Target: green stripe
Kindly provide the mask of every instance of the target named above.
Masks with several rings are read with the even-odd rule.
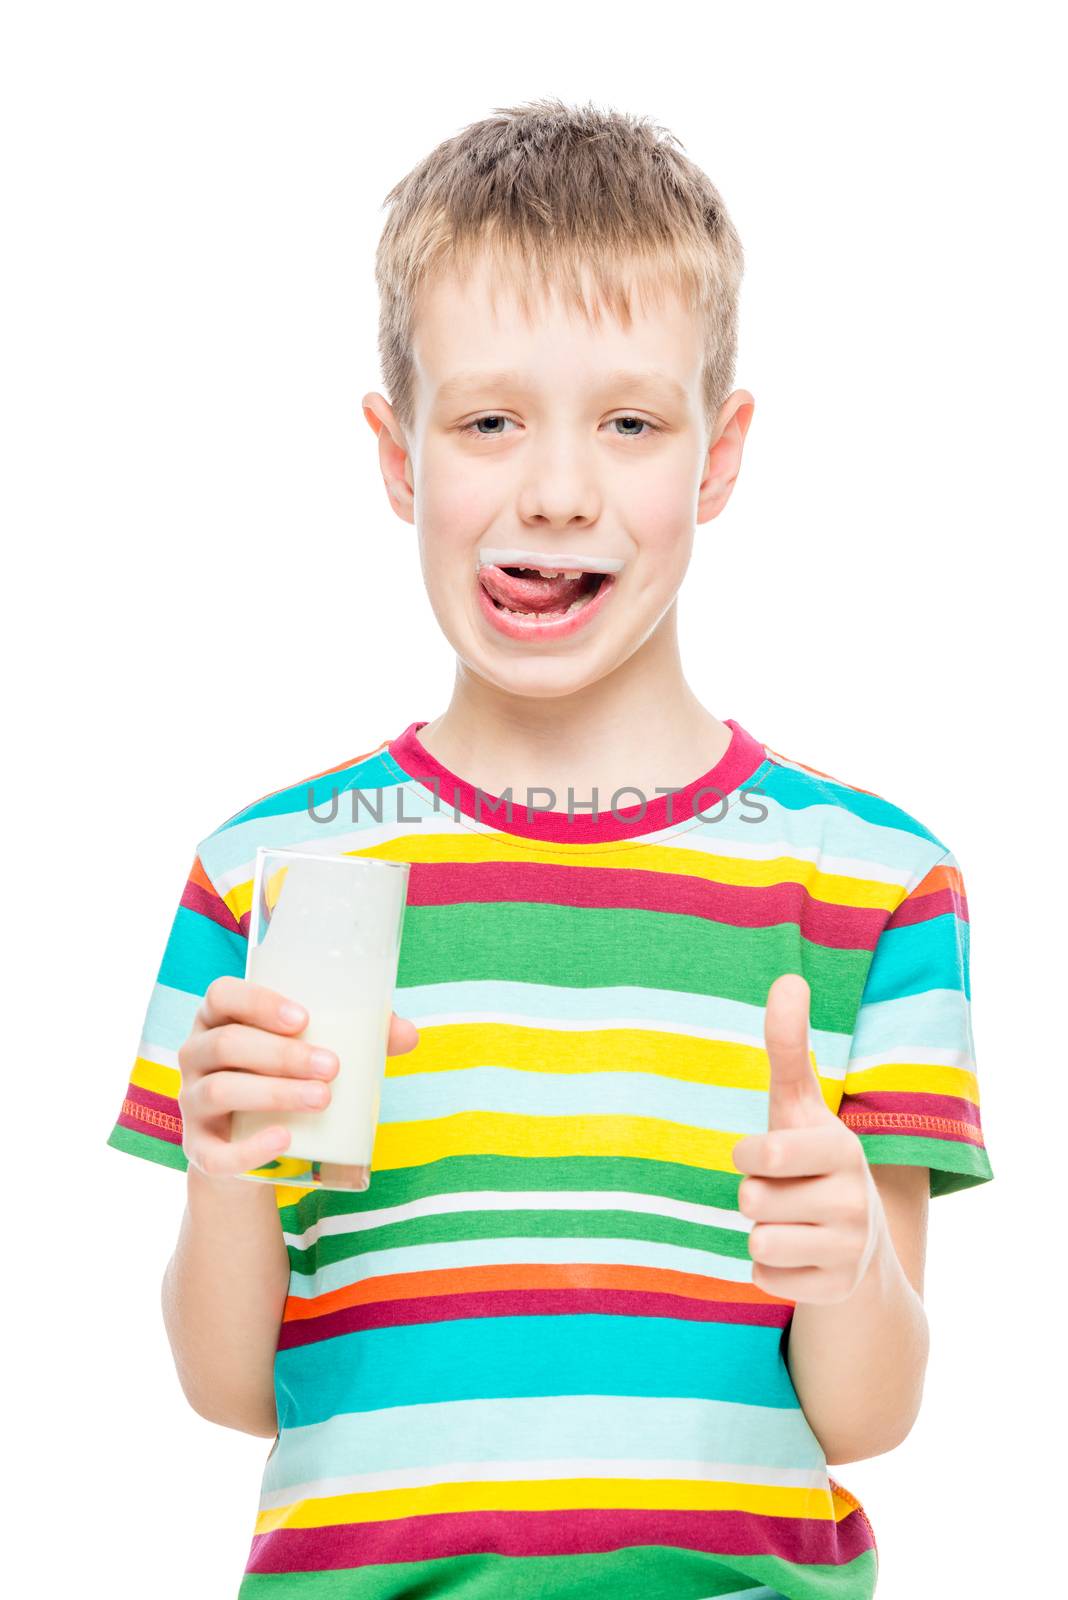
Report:
[[[669,1546],[648,1544],[583,1555],[528,1557],[502,1556],[491,1552],[426,1561],[408,1561],[331,1570],[272,1574],[246,1573],[237,1600],[350,1600],[357,1589],[361,1600],[394,1600],[398,1593],[428,1596],[462,1593],[464,1600],[498,1600],[506,1592],[510,1600],[575,1600],[620,1600],[620,1595],[670,1595],[673,1600],[708,1600],[737,1593],[748,1581],[752,1587],[770,1586],[798,1600],[869,1600],[874,1591],[877,1568],[871,1549],[842,1565],[792,1563],[770,1556],[732,1556],[728,1565],[705,1553]]]
[[[748,1233],[709,1224],[705,1225],[673,1218],[614,1209],[609,1205],[594,1212],[561,1210],[465,1211],[415,1218],[375,1228],[340,1234],[325,1234],[305,1250],[288,1247],[293,1271],[311,1274],[329,1265],[376,1251],[464,1240],[518,1238],[631,1239],[702,1251],[721,1257],[748,1258]]]
[[[635,1157],[508,1157],[493,1155],[451,1156],[420,1166],[373,1172],[369,1189],[356,1194],[318,1189],[279,1209],[284,1230],[297,1234],[323,1217],[365,1213],[435,1195],[483,1190],[520,1191],[624,1191],[736,1210],[741,1174]]]
[[[188,1166],[188,1161],[181,1147],[168,1141],[139,1133],[116,1124],[106,1141],[107,1145],[120,1150],[184,1172]]]
[[[910,1136],[857,1133],[869,1162],[928,1166],[930,1170],[930,1197],[958,1191],[992,1179],[993,1173],[987,1151],[983,1148],[951,1140]]]
[[[784,972],[799,971],[811,989],[811,1027],[851,1035],[871,958],[871,951],[826,948],[801,937],[793,921],[766,928],[742,928],[694,916],[624,908],[593,908],[530,903],[464,903],[448,906],[407,906],[397,981],[399,987],[484,981],[521,982],[574,988],[632,986],[704,995],[764,1008],[771,983]]]

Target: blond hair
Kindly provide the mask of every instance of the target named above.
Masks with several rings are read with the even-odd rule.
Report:
[[[585,301],[580,268],[588,268],[597,294],[626,328],[630,322],[629,288],[632,282],[643,304],[673,289],[701,319],[704,347],[702,397],[708,431],[733,385],[737,346],[737,299],[744,264],[741,242],[719,194],[703,171],[685,156],[676,137],[644,116],[567,105],[552,96],[501,109],[441,143],[391,189],[382,205],[391,206],[376,253],[375,274],[380,297],[379,348],[384,385],[402,429],[409,434],[414,418],[414,382],[411,346],[418,291],[446,273],[463,274],[480,254],[491,257],[491,280],[511,288],[527,316],[531,309],[530,287],[557,287],[588,319],[598,314]]]

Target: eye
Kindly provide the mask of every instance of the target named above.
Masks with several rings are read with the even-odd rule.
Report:
[[[632,430],[617,434],[617,437],[624,437],[641,438],[645,437],[650,433],[658,433],[662,430],[657,425],[653,424],[642,418],[629,414],[610,419],[611,424],[622,422],[637,424],[647,430],[646,435]]]
[[[485,432],[478,428],[479,423],[488,422],[506,423],[512,420],[500,414],[484,414],[459,427],[457,431],[461,434],[474,435],[487,438],[503,436],[503,428],[495,428]]]

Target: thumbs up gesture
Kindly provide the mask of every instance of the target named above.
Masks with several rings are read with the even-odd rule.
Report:
[[[747,1175],[739,1186],[738,1209],[754,1223],[749,1235],[749,1252],[754,1264],[751,1280],[768,1294],[798,1302],[836,1303],[850,1298],[863,1278],[885,1223],[882,1202],[858,1137],[826,1105],[809,1051],[809,986],[800,975],[784,974],[770,986],[765,1013],[765,1038],[770,1067],[767,1134],[749,1134],[734,1145],[731,1156],[737,1169]]]

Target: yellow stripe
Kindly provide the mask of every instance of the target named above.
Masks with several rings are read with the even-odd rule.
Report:
[[[907,1062],[903,1063],[884,1063],[859,1071],[848,1071],[844,1093],[855,1095],[879,1091],[928,1093],[959,1097],[978,1105],[979,1093],[976,1073],[966,1069],[942,1065]]]
[[[520,1157],[634,1157],[736,1173],[730,1153],[741,1134],[700,1129],[666,1120],[623,1115],[537,1116],[503,1113],[473,1112],[411,1122],[379,1124],[374,1148],[373,1165],[375,1171],[405,1167],[455,1156],[490,1154]]]
[[[303,1499],[284,1507],[264,1509],[257,1516],[255,1531],[258,1535],[281,1529],[308,1529],[340,1524],[392,1520],[438,1513],[493,1511],[562,1511],[576,1509],[635,1509],[697,1511],[733,1510],[826,1522],[839,1520],[853,1509],[827,1489],[684,1479],[578,1478],[530,1481],[449,1483]]]
[[[389,1078],[491,1065],[539,1073],[583,1074],[601,1071],[654,1073],[678,1080],[727,1087],[768,1089],[770,1068],[765,1047],[665,1032],[651,1026],[570,1030],[491,1022],[459,1022],[419,1026],[419,1043],[407,1054],[387,1058],[386,1074]]]
[[[147,1058],[137,1057],[130,1078],[131,1084],[149,1091],[176,1099],[181,1089],[181,1075],[179,1070],[159,1064]]]
[[[409,834],[346,854],[414,864],[469,864],[499,861],[539,863],[596,869],[600,866],[618,867],[624,855],[627,869],[689,876],[730,886],[772,888],[782,884],[799,885],[814,899],[832,905],[892,911],[903,899],[903,886],[822,871],[811,862],[785,855],[768,860],[749,860],[675,846],[650,844],[594,855],[582,855],[583,847],[533,842],[504,834]],[[252,879],[230,889],[223,899],[238,920],[251,908]]]

